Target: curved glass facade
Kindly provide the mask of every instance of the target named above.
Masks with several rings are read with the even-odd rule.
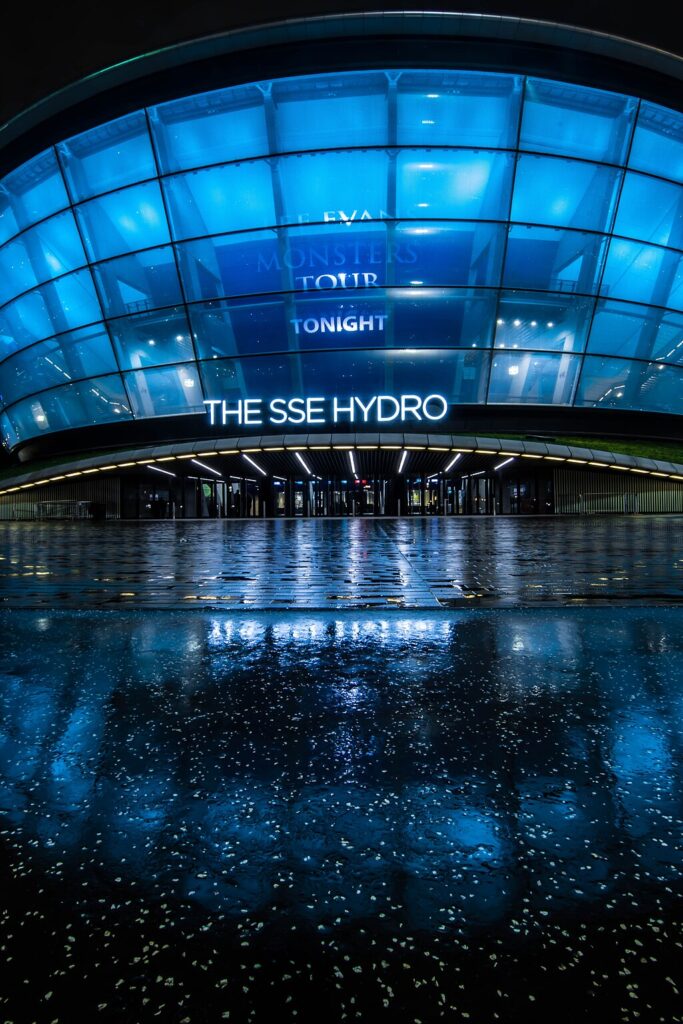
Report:
[[[60,143],[15,170],[0,182],[0,395],[3,438],[9,447],[49,431],[139,418],[204,413],[204,400],[303,395],[440,392],[455,406],[472,403],[561,405],[677,413],[683,410],[683,115],[632,97],[552,81],[491,73],[392,70],[308,76],[227,88],[141,110]]]

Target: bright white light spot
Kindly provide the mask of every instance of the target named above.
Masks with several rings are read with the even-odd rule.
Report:
[[[512,365],[508,367],[508,373],[510,376],[514,376],[518,375],[519,371],[519,369],[518,365]]]

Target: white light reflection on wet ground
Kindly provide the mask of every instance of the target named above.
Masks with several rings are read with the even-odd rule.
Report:
[[[0,522],[0,606],[88,608],[113,606],[163,608],[223,607],[327,609],[373,608],[387,610],[473,607],[596,606],[615,603],[668,604],[683,602],[683,517],[666,516],[446,518],[254,521],[250,520],[81,523]]]

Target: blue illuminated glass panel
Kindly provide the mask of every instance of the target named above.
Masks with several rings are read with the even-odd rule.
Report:
[[[44,285],[10,303],[0,310],[0,360],[18,349],[55,334],[85,325],[102,319],[101,310],[94,289],[90,271],[83,270]]]
[[[97,127],[61,143],[58,147],[62,165],[74,201],[88,199],[95,195],[151,178],[156,176],[156,166],[147,127],[147,120],[143,110]]]
[[[133,371],[124,375],[135,418],[151,417],[204,412],[202,388],[196,366],[192,364],[184,364],[180,366],[166,366],[158,368]]]
[[[10,450],[17,445],[21,439],[14,428],[7,415],[4,413],[0,415],[0,438],[3,444]]]
[[[271,96],[275,112],[277,151],[284,152],[344,147],[386,145],[388,141],[388,80],[383,72],[359,72],[319,76],[307,83],[292,79],[273,83]]]
[[[392,338],[395,345],[439,348],[443,347],[486,348],[491,346],[496,307],[496,293],[491,290],[425,289],[417,287],[409,289],[393,289],[387,292],[389,299],[388,309],[391,319],[387,324],[387,332]]]
[[[623,162],[627,149],[637,105],[637,100],[625,96],[561,82],[536,79],[527,79],[519,148],[618,164]]]
[[[683,114],[651,103],[642,102],[629,159],[630,167],[683,182]]]
[[[61,430],[107,422],[114,422],[132,418],[120,377],[113,375],[102,378],[96,378],[83,382],[65,385],[21,401],[7,410],[8,419],[19,437],[26,438],[44,432]]]
[[[2,391],[0,398],[4,404],[8,404],[23,396],[75,380],[116,372],[117,368],[109,337],[103,325],[95,325],[52,338],[17,353],[6,362],[2,369]]]
[[[428,145],[473,147],[478,149],[515,147],[521,95],[521,77],[463,71],[402,71],[398,79],[397,110],[397,133],[399,145]]]
[[[435,224],[427,222],[402,223],[396,228],[393,245],[388,246],[393,261],[387,268],[387,280],[398,285],[419,286],[423,285],[496,286],[500,283],[501,265],[505,241],[505,226],[486,223]]]
[[[683,248],[683,187],[669,182],[655,180],[647,176],[628,172],[625,177],[614,228],[616,234],[628,236],[635,239],[672,247]]]
[[[121,369],[137,369],[171,363],[176,363],[193,359],[194,353],[189,325],[183,308],[173,308],[117,319],[110,322],[109,328]]]
[[[283,213],[281,223],[295,224],[303,221],[335,221],[341,223],[388,217],[387,207],[388,156],[385,151],[371,150],[309,154],[282,158],[276,164],[282,191]]]
[[[249,157],[261,156],[269,152],[268,135],[263,100],[265,95],[257,85],[246,85],[201,94],[166,103],[150,109],[150,121],[162,174]]]
[[[291,254],[290,245],[281,251],[275,231],[220,236],[188,242],[177,246],[178,261],[185,294],[189,302],[227,296],[279,291],[292,285],[287,281],[291,263],[299,261],[299,257]]]
[[[589,163],[541,156],[521,155],[518,160],[511,216],[511,220],[606,232],[610,228],[617,189],[622,172],[612,168]]]
[[[257,354],[265,352],[287,351],[294,336],[294,329],[289,320],[297,315],[293,302],[286,302],[278,298],[259,301],[247,300],[218,301],[189,306],[198,359],[216,359],[242,354]]]
[[[207,398],[229,398],[258,395],[267,399],[300,394],[301,381],[307,394],[329,394],[329,380],[343,381],[345,390],[363,397],[389,391],[411,393],[422,390],[430,393],[434,390],[435,368],[439,392],[454,404],[474,404],[484,402],[490,352],[485,351],[441,350],[424,349],[418,353],[403,351],[371,351],[359,350],[272,356],[256,358],[212,360],[201,364]]]
[[[170,219],[174,238],[179,239],[274,225],[276,221],[272,191],[270,164],[265,161],[255,161],[250,163],[222,166],[175,176],[164,180],[163,184],[168,204]]]
[[[654,363],[594,357],[586,357],[576,398],[575,405],[602,408],[611,408],[680,413],[683,401],[683,370],[660,363]]]
[[[602,295],[683,310],[683,260],[680,254],[660,248],[614,238],[610,244],[601,289]]]
[[[110,260],[95,267],[94,271],[107,316],[115,317],[126,314],[135,314],[145,310],[174,305],[183,301],[173,250],[168,246]]]
[[[6,176],[0,183],[0,244],[19,231],[68,206],[69,201],[54,151],[50,148]]]
[[[397,166],[397,217],[405,218],[501,219],[507,219],[513,162],[511,154],[476,151],[431,152],[418,150],[399,154]]]
[[[503,282],[507,287],[590,294],[594,293],[597,287],[606,242],[602,236],[572,231],[540,227],[512,226],[509,233]]]
[[[531,352],[495,352],[493,357],[488,395],[489,403],[566,405],[571,403],[574,386],[580,363],[579,356]]]
[[[683,364],[683,315],[662,309],[622,302],[599,300],[594,316],[587,348],[591,352],[643,359],[659,359],[673,363]]]
[[[94,261],[136,250],[168,243],[170,239],[159,186],[156,181],[123,189],[90,201],[76,208],[79,221],[90,259]]]
[[[82,246],[72,213],[67,211],[53,217],[26,231],[0,248],[0,305],[43,282],[83,266],[86,261]]]
[[[584,351],[595,300],[588,298],[577,298],[561,294],[518,292],[502,292],[496,320],[495,348],[542,350],[569,352]]]

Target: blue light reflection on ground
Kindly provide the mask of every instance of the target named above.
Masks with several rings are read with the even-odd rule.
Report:
[[[557,984],[586,986],[584,1013],[624,1008],[620,1019],[681,1020],[680,1009],[660,1015],[662,1000],[675,999],[666,958],[680,955],[682,874],[683,610],[601,609],[354,614],[3,611],[4,657],[0,671],[0,826],[5,886],[0,941],[16,966],[16,986],[5,994],[5,1015],[39,1013],[67,1021],[74,966],[84,974],[82,1004],[106,1019],[167,1020],[262,1019],[266,994],[296,1020],[304,1020],[306,985],[333,1018],[365,1019],[381,1011],[394,1020],[469,1019],[557,1019]]]

